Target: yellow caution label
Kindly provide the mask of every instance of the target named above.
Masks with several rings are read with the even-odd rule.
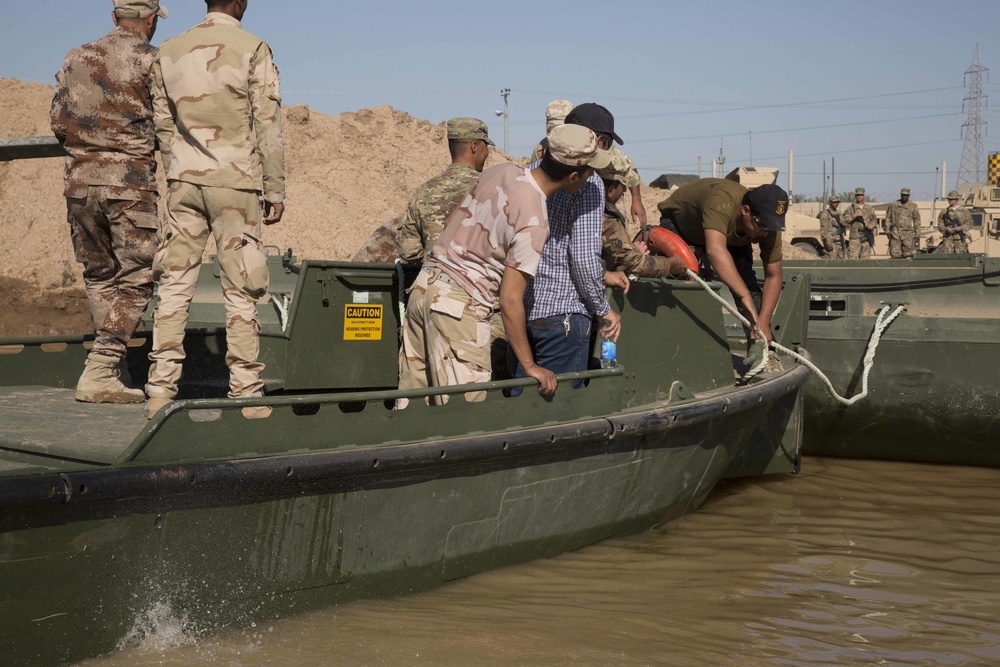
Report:
[[[381,340],[383,324],[383,306],[379,304],[345,304],[344,340]]]

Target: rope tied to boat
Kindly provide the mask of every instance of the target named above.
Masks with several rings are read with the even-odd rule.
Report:
[[[762,372],[767,364],[772,353],[771,347],[788,355],[797,360],[819,376],[830,394],[843,405],[849,406],[865,398],[869,394],[868,380],[870,372],[874,365],[875,354],[882,335],[888,327],[905,309],[905,305],[900,305],[893,309],[887,304],[877,314],[875,325],[871,334],[863,361],[862,391],[849,399],[838,393],[827,376],[814,364],[804,356],[772,340],[765,348],[762,360],[745,374],[743,379],[748,380]],[[723,305],[725,309],[736,317],[749,329],[754,330],[762,340],[766,340],[761,330],[752,324],[732,305],[714,291],[710,285],[689,269],[686,274],[701,286],[710,296]]]

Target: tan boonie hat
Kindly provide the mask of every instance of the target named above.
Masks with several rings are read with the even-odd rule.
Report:
[[[161,18],[168,19],[168,12],[166,8],[160,5],[159,0],[114,0],[115,11],[115,15],[120,18],[131,19],[138,19],[145,18],[155,13]]]
[[[910,191],[911,192],[909,188],[902,188],[900,192],[901,195],[910,195]]]
[[[840,199],[838,195],[833,195],[829,197],[829,202],[832,203],[840,203]]]
[[[961,197],[960,193],[956,190],[953,190],[948,193],[947,198],[947,199],[951,200],[952,199],[960,199]]]
[[[854,193],[856,196],[859,195],[865,195],[865,188],[861,187],[857,188],[856,188]]]
[[[494,142],[489,138],[487,125],[479,119],[466,117],[460,117],[447,120],[447,138],[450,140],[481,140],[485,142],[490,146],[495,146]]]
[[[626,188],[631,188],[639,184],[640,180],[634,165],[628,157],[616,147],[612,146],[612,148],[607,151],[610,155],[610,163],[605,167],[597,170],[598,175],[603,179],[611,181],[616,181],[624,184]]]
[[[549,103],[546,109],[546,134],[550,133],[553,128],[563,123],[567,115],[572,111],[573,107],[572,103],[567,100],[557,99]]]
[[[611,161],[611,157],[609,153],[599,147],[596,134],[588,128],[579,125],[563,124],[553,129],[548,138],[549,155],[557,162],[572,167],[589,166],[595,169],[601,169],[607,167]]]

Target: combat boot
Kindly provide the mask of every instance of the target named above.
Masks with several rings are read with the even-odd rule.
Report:
[[[87,359],[85,369],[78,382],[75,392],[76,401],[95,403],[141,403],[146,399],[143,390],[128,388],[119,380],[115,373],[115,369],[119,362],[118,358],[97,354],[91,352]]]
[[[148,419],[152,419],[161,408],[172,402],[173,399],[163,396],[150,396],[145,407],[145,417]]]

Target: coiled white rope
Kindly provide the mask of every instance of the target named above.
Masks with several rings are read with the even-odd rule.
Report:
[[[279,294],[271,293],[271,300],[277,310],[281,329],[284,333],[288,323],[289,314],[290,298],[288,294],[281,294],[279,299]]]
[[[879,312],[866,351],[863,362],[862,389],[860,393],[849,399],[838,394],[828,377],[814,364],[802,355],[772,340],[770,346],[793,357],[819,376],[832,396],[839,402],[848,407],[868,396],[868,380],[870,372],[874,365],[874,357],[882,335],[888,327],[905,309],[904,305],[897,306],[890,314],[891,306],[885,305]],[[719,295],[693,271],[688,268],[687,275],[701,286],[729,312],[739,319],[749,329],[754,329],[753,325],[733,306]],[[762,372],[769,359],[770,351],[766,348],[761,362],[753,368],[743,377],[747,380]],[[762,340],[766,340],[758,327],[755,332]]]

